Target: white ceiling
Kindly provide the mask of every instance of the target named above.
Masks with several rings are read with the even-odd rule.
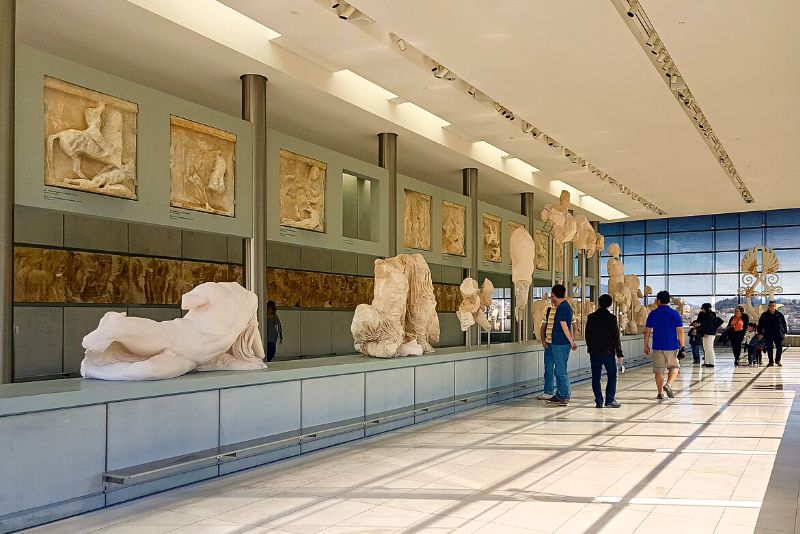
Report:
[[[400,132],[400,172],[459,191],[461,167],[476,166],[481,170],[481,198],[510,209],[518,209],[518,192],[539,189],[537,205],[549,198],[549,180],[562,180],[637,219],[655,215],[520,130],[518,120],[510,122],[406,58],[381,36],[392,30],[419,49],[669,213],[680,215],[800,206],[789,150],[800,142],[800,117],[796,96],[800,70],[788,24],[800,15],[796,1],[772,0],[769,11],[744,0],[698,3],[688,0],[642,2],[647,12],[757,202],[745,205],[609,0],[538,1],[410,0],[399,2],[356,0],[351,2],[377,22],[365,25],[339,20],[325,3],[312,0],[223,0],[225,4],[284,35],[271,43],[239,43],[235,30],[222,23],[208,31],[153,13],[205,4],[188,0],[83,0],[78,10],[73,0],[27,0],[18,3],[18,41],[237,116],[240,104],[239,74],[256,71],[268,75],[270,126],[368,161],[376,160],[376,132]],[[331,90],[327,75],[344,67],[450,122],[453,128],[438,136],[422,135],[387,113],[364,109]],[[494,164],[473,155],[470,142],[484,140],[542,170],[530,179],[512,171],[512,163]]]

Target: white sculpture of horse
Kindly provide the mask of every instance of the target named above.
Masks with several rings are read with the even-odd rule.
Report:
[[[96,329],[84,337],[82,345],[86,350],[81,366],[82,377],[109,380],[151,380],[177,377],[190,371],[265,369],[263,344],[256,316],[258,296],[234,282],[207,282],[197,286],[182,297],[182,309],[189,312],[182,318],[160,322],[144,318],[128,317],[126,313],[109,312],[104,315]]]

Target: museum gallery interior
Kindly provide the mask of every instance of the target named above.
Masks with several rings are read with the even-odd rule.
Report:
[[[0,0],[0,533],[447,533],[800,534],[800,201],[795,156],[800,142],[800,64],[795,29],[800,3],[792,0],[572,0],[79,0]]]

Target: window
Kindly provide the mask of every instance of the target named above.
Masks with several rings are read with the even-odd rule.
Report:
[[[644,235],[626,235],[624,238],[624,248],[625,254],[644,254],[645,250],[645,242]]]
[[[661,275],[667,273],[667,255],[647,255],[646,258],[646,275]]]
[[[717,251],[739,251],[739,230],[725,230],[721,231],[719,230],[715,232],[716,240],[715,246]]]
[[[644,266],[645,264],[645,256],[624,256],[622,260],[625,267],[625,274],[633,274],[641,276],[645,274]]]
[[[704,230],[710,230],[713,225],[713,221],[712,216],[698,216],[694,217],[682,217],[669,219],[668,227],[670,232]]]
[[[786,227],[768,228],[766,232],[766,243],[768,247],[776,249],[789,248],[795,248],[800,247],[800,227],[796,226],[788,226]]]
[[[713,251],[712,232],[683,232],[681,233],[671,233],[669,239],[669,253]]]
[[[759,228],[755,229],[744,229],[740,231],[740,250],[744,251],[754,247],[761,246],[764,244],[763,233],[763,229]]]
[[[718,273],[734,273],[739,271],[740,262],[741,260],[739,252],[722,252],[720,253],[716,253],[715,267],[714,271]]]
[[[343,210],[342,224],[343,235],[348,238],[372,241],[372,224],[373,202],[377,197],[373,198],[373,182],[368,179],[344,172],[342,186]]]
[[[696,273],[713,273],[713,253],[709,252],[703,253],[679,254],[673,254],[669,255],[669,274]]]
[[[666,253],[668,243],[667,234],[657,233],[659,234],[648,234],[646,237],[646,250],[647,254],[653,254]]]
[[[800,209],[786,209],[784,210],[777,210],[766,212],[766,226],[800,225]]]
[[[758,227],[762,226],[763,222],[763,212],[747,212],[740,214],[740,227],[743,228]]]
[[[712,294],[712,285],[713,277],[709,274],[703,275],[669,275],[668,280],[669,292],[674,294],[685,295],[695,295]]]
[[[511,333],[511,298],[512,292],[511,288],[495,288],[492,297],[492,302],[487,311],[487,315],[491,328],[491,332],[498,332]]]

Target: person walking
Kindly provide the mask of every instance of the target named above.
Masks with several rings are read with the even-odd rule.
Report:
[[[727,330],[733,353],[734,365],[738,367],[741,354],[744,337],[749,323],[749,318],[742,306],[737,306],[734,311],[734,315],[730,319],[727,326]]]
[[[703,367],[715,367],[715,357],[714,344],[717,330],[722,323],[722,320],[717,318],[716,314],[712,311],[712,307],[710,303],[703,303],[700,311],[696,320],[699,324],[699,334],[702,335],[702,342],[704,357],[704,362]]]
[[[693,358],[693,364],[701,364],[700,352],[700,348],[702,344],[702,335],[698,334],[699,324],[697,321],[693,321],[690,325],[689,334],[689,341],[692,352]]]
[[[603,293],[598,300],[599,309],[588,315],[585,330],[585,338],[590,359],[592,378],[592,388],[595,398],[596,408],[621,408],[621,404],[616,401],[617,373],[617,361],[621,365],[624,361],[624,356],[621,348],[620,333],[616,317],[608,309],[612,304],[612,296]],[[606,393],[604,402],[601,385],[601,376],[603,367],[606,371],[607,379]]]
[[[571,395],[571,391],[568,373],[568,361],[570,350],[577,351],[577,346],[574,341],[573,334],[573,313],[572,308],[566,298],[566,287],[561,284],[555,284],[551,292],[551,301],[552,307],[549,311],[545,330],[550,322],[550,315],[552,315],[552,325],[549,331],[544,331],[548,335],[543,336],[543,344],[545,348],[545,373],[548,368],[548,361],[552,362],[555,376],[555,394],[546,401],[563,406],[568,406]],[[547,380],[545,380],[545,389],[547,389]]]
[[[647,356],[652,353],[655,382],[658,390],[657,399],[662,400],[664,391],[669,398],[674,398],[673,384],[679,372],[680,366],[677,356],[679,351],[684,345],[683,320],[676,310],[670,308],[670,294],[666,291],[660,291],[656,297],[658,307],[650,313],[647,319],[644,334],[644,352]],[[665,383],[664,374],[667,370],[667,378]],[[650,342],[651,336],[653,342],[651,351]]]
[[[772,300],[768,303],[768,309],[760,315],[758,326],[758,334],[763,335],[763,339],[766,347],[768,358],[768,367],[773,365],[782,366],[781,360],[783,348],[782,345],[788,330],[787,324],[784,315],[778,310],[776,301]],[[773,347],[775,353],[773,358]]]
[[[271,300],[267,302],[266,309],[266,325],[265,325],[267,344],[267,362],[273,361],[276,353],[276,347],[278,343],[282,344],[283,340],[282,326],[280,320],[277,315],[275,302]]]

